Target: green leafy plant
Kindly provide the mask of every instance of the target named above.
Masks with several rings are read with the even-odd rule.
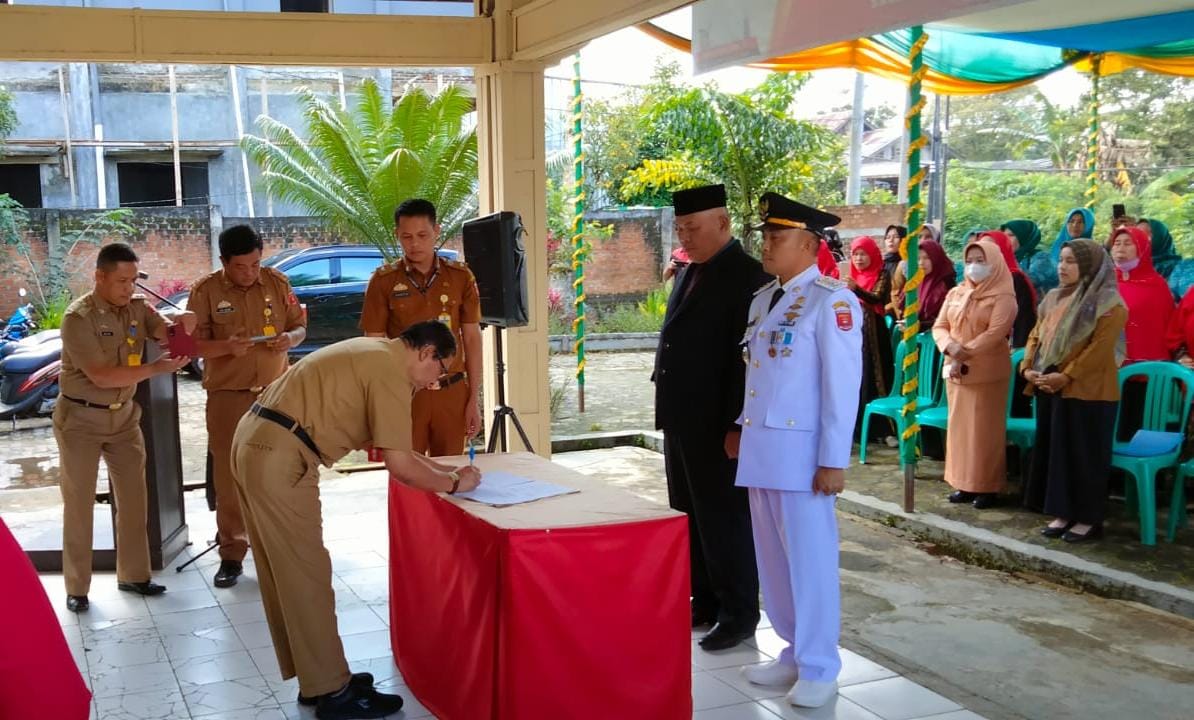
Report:
[[[662,322],[666,315],[668,302],[670,294],[670,290],[669,286],[664,285],[649,292],[643,302],[638,303],[637,307],[640,314],[654,322],[658,322],[661,326]]]
[[[635,304],[621,304],[611,308],[599,310],[595,308],[589,311],[590,319],[588,329],[589,333],[641,333],[658,332],[662,325],[663,316],[654,317],[641,312]]]
[[[550,388],[549,405],[550,417],[553,422],[557,420],[561,417],[564,406],[567,396],[567,382],[561,382],[559,383],[551,383]]]
[[[359,100],[351,110],[343,110],[304,88],[298,92],[306,124],[306,136],[274,119],[262,115],[256,122],[261,135],[247,135],[240,144],[262,169],[264,186],[276,196],[296,203],[351,240],[377,246],[388,259],[401,255],[394,233],[393,211],[401,201],[419,196],[436,204],[445,237],[455,237],[464,221],[476,214],[478,169],[476,129],[465,120],[473,111],[473,99],[460,87],[449,85],[433,96],[418,87],[407,90],[393,107],[371,78],[361,85]]]
[[[874,187],[868,189],[862,193],[860,199],[862,204],[871,205],[876,205],[897,204],[898,200],[897,196],[887,188],[879,187]]]
[[[57,329],[61,327],[64,316],[73,299],[70,293],[64,291],[53,297],[43,304],[37,307],[37,321],[39,329],[44,330]]]

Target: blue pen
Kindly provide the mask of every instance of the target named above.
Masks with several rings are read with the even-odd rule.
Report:
[[[470,466],[474,466],[475,456],[475,448],[471,439],[470,440],[468,446],[468,454],[469,458]]]

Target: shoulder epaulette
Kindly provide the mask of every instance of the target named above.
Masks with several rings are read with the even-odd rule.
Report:
[[[830,291],[835,291],[848,288],[847,284],[839,279],[834,278],[822,275],[814,281],[814,285]]]

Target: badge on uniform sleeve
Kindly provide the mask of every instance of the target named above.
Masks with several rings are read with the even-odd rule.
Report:
[[[849,304],[843,301],[838,301],[833,304],[833,309],[835,314],[837,326],[843,331],[848,331],[853,329],[853,319]]]

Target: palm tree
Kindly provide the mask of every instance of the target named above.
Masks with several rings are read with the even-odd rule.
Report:
[[[438,209],[445,239],[457,235],[463,222],[476,214],[478,173],[476,128],[466,121],[473,110],[473,100],[458,86],[448,86],[433,96],[420,88],[408,89],[392,108],[374,80],[368,78],[362,85],[359,99],[350,111],[335,107],[305,88],[299,91],[306,124],[306,138],[279,121],[262,115],[256,122],[261,136],[245,135],[241,148],[261,167],[264,187],[275,196],[296,203],[354,241],[376,245],[389,260],[402,255],[394,235],[393,209],[404,200],[418,197],[430,200]]]

